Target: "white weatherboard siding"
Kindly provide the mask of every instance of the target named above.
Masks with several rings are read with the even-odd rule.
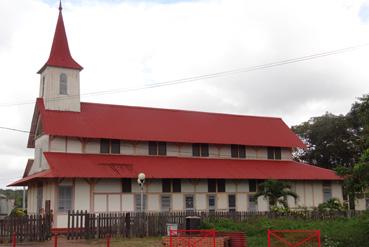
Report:
[[[207,206],[207,198],[206,194],[200,193],[202,194],[198,193],[200,194],[195,194],[195,209],[198,210],[206,210]]]
[[[121,195],[119,194],[109,194],[108,196],[107,194],[108,202],[108,212],[120,212],[121,210]]]
[[[40,77],[40,85],[45,77],[44,90],[42,94],[42,86],[40,86],[40,97],[43,97],[45,106],[46,109],[63,111],[71,111],[80,112],[80,85],[79,70],[63,68],[51,67],[47,67],[42,73]],[[59,95],[59,81],[61,72],[67,75],[67,95]],[[54,100],[57,98],[59,100]]]
[[[64,213],[65,214],[60,214],[56,215],[56,228],[67,228],[68,226],[68,215]]]
[[[160,201],[159,194],[148,194],[147,197],[147,210],[150,211],[160,211]]]
[[[172,207],[173,211],[180,211],[184,210],[184,201],[183,194],[179,193],[173,193],[172,196]]]
[[[121,205],[122,203],[122,210],[123,212],[134,211],[134,195],[132,194],[122,194]]]
[[[95,185],[95,191],[93,192],[106,193],[120,193],[122,189],[122,187],[121,183],[119,179],[100,179]]]
[[[339,199],[339,200],[343,201],[343,195],[342,186],[342,182],[341,182],[336,181],[332,182],[332,197],[335,198]]]
[[[75,184],[74,194],[75,193],[74,199],[75,197],[74,205],[74,209],[77,210],[90,210],[90,186],[85,180],[81,179],[76,179]]]
[[[107,212],[107,196],[109,195],[103,194],[95,194],[94,197],[94,208],[95,212]]]

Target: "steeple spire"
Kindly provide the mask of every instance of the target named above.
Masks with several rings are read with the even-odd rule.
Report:
[[[42,73],[43,70],[48,66],[65,68],[82,70],[84,68],[76,62],[72,57],[70,52],[66,33],[62,13],[62,4],[60,0],[59,5],[59,14],[55,31],[54,37],[50,54],[49,58],[45,64],[37,73]]]

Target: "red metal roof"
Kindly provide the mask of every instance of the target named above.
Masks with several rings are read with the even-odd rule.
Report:
[[[53,178],[55,177],[52,172],[51,170],[43,170],[45,171],[38,172],[26,177],[24,177],[21,179],[16,181],[11,184],[7,185],[8,187],[13,186],[27,186],[28,184],[28,183],[36,181],[41,179],[48,178]]]
[[[50,55],[48,60],[45,64],[37,73],[42,73],[43,70],[48,66],[67,68],[74,69],[82,70],[84,68],[76,62],[72,57],[69,48],[67,37],[63,20],[62,11],[61,6],[59,9],[59,14],[55,32],[51,50]]]
[[[267,160],[249,160],[227,159],[199,158],[188,158],[161,156],[143,156],[119,155],[83,154],[63,153],[45,152],[45,156],[50,166],[50,173],[42,175],[43,177],[72,178],[136,178],[139,172],[144,172],[149,179],[173,178],[192,179],[208,179],[212,178],[233,179],[272,179],[295,180],[342,180],[333,171],[306,164],[298,163],[293,161]],[[28,181],[23,179],[12,184],[15,186]]]
[[[54,111],[45,109],[42,99],[38,99],[36,108],[39,112],[42,120],[43,132],[49,135],[93,138],[105,138],[126,140],[149,141],[160,141],[186,143],[238,144],[257,146],[298,147],[305,148],[304,144],[300,140],[280,118],[246,116],[178,110],[126,106],[89,103],[81,103],[81,112]],[[35,132],[35,125],[31,132]],[[32,148],[32,140],[29,145]]]

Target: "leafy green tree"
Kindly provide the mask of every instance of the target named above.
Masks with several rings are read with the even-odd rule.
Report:
[[[259,191],[255,195],[257,198],[261,196],[268,200],[269,204],[269,208],[271,209],[279,204],[283,206],[284,208],[289,209],[287,200],[289,195],[290,196],[292,197],[296,200],[298,196],[295,192],[291,191],[291,187],[290,184],[284,181],[276,180],[267,180],[265,181],[259,185]]]
[[[350,124],[345,116],[342,115],[338,116],[327,112],[324,116],[310,118],[312,119],[299,125],[293,126],[292,129],[305,143],[307,145],[307,149],[300,152],[296,158],[301,161],[316,165],[322,167],[332,169],[339,166],[350,167],[356,162],[360,154],[360,148],[356,145],[355,137],[351,131]]]

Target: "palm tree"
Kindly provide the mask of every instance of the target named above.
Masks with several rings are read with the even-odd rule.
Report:
[[[270,209],[275,206],[279,204],[283,205],[286,209],[288,208],[288,204],[287,200],[288,196],[294,197],[295,201],[298,197],[298,196],[295,192],[291,191],[291,187],[290,184],[284,181],[276,180],[268,180],[262,183],[261,183],[259,187],[259,191],[255,195],[256,198],[262,196],[269,201],[269,207]]]

